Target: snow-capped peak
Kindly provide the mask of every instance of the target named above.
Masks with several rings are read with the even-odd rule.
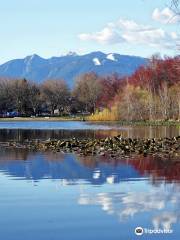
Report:
[[[93,60],[94,64],[98,66],[99,65],[101,65],[101,63],[98,58],[93,58]]]
[[[67,56],[77,56],[78,54],[77,53],[73,51],[70,51],[65,54]]]
[[[108,60],[117,61],[117,59],[115,59],[114,54],[111,53],[106,56],[106,57]]]

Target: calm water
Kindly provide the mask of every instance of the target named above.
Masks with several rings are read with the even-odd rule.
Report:
[[[0,129],[46,129],[73,130],[90,130],[92,129],[97,130],[102,129],[106,130],[116,128],[116,126],[106,125],[99,124],[101,125],[94,124],[92,127],[92,124],[88,124],[87,122],[79,121],[5,121],[1,121],[0,124]]]
[[[176,159],[168,159],[152,156],[144,157],[140,156],[123,158],[118,160],[101,157],[86,157],[70,154],[46,152],[30,152],[24,149],[0,149],[0,240],[60,240],[113,240],[156,239],[179,240],[180,232],[180,161]],[[73,136],[80,137],[101,137],[120,134],[133,137],[152,137],[175,136],[179,135],[179,129],[175,127],[122,127],[115,124],[102,124],[89,124],[82,122],[12,122],[0,123],[0,141],[7,141],[11,140],[22,141],[26,139],[68,138]],[[170,229],[174,232],[170,234],[143,234],[143,236],[135,236],[134,229],[138,226],[148,229]]]
[[[0,220],[0,239],[7,240],[30,240],[34,239],[43,240],[57,240],[61,239],[66,240],[84,240],[111,239],[115,240],[124,239],[128,240],[135,239],[166,239],[179,240],[180,232],[179,224],[180,220],[180,162],[168,161],[164,168],[164,159],[152,157],[148,157],[144,160],[142,157],[121,159],[120,161],[101,158],[86,158],[69,154],[64,155],[60,153],[55,154],[51,153],[34,153],[23,150],[1,150],[0,163],[0,211],[1,215]],[[141,237],[134,235],[134,229],[138,226],[150,229],[173,229],[173,234],[145,234]]]
[[[14,122],[0,122],[0,141],[12,140],[21,141],[25,139],[33,139],[64,138],[68,138],[72,137],[85,138],[91,137],[92,138],[96,137],[97,138],[109,136],[114,136],[120,134],[125,137],[133,137],[150,138],[157,137],[155,138],[166,137],[172,137],[180,135],[180,128],[173,126],[143,127],[145,126],[121,126],[116,123],[92,123],[73,121],[63,121],[59,122],[53,121],[38,121],[24,122],[20,121]]]

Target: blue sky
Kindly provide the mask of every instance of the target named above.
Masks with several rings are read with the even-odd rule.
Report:
[[[35,53],[46,58],[53,56],[59,56],[69,51],[75,51],[81,54],[87,53],[93,51],[115,52],[123,54],[144,56],[148,57],[155,53],[173,55],[177,54],[175,45],[179,41],[178,28],[178,21],[180,20],[175,17],[171,18],[171,10],[167,8],[168,0],[86,0],[31,0],[27,1],[23,0],[0,0],[0,33],[1,39],[0,50],[1,54],[0,63],[16,58],[21,58]]]

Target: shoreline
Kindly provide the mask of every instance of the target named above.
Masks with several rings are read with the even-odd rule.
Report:
[[[16,117],[12,118],[0,118],[0,122],[9,122],[13,121],[11,122],[27,121],[46,121],[44,122],[53,121],[51,122],[56,121],[82,121],[81,117],[72,118],[62,117]]]
[[[67,117],[23,117],[5,118],[0,118],[0,122],[11,122],[30,121],[42,121],[49,122],[60,121],[58,122],[65,121],[80,121],[90,123],[99,123],[97,124],[104,123],[108,123],[106,124],[112,123],[116,123],[123,126],[175,126],[180,127],[180,120],[169,120],[165,121],[163,120],[149,121],[145,120],[139,121],[126,121],[122,120],[116,121],[96,121],[88,120],[86,119],[81,116],[79,117],[73,117],[75,118]]]

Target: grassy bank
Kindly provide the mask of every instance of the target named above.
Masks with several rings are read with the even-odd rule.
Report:
[[[80,116],[76,116],[78,117],[22,117],[6,118],[0,118],[0,121],[5,121],[3,122],[8,121],[81,121],[82,119],[82,117]]]
[[[91,115],[86,117],[87,122],[88,121],[97,122],[109,122],[111,121],[116,122],[120,125],[124,125],[147,126],[179,126],[180,128],[180,120],[172,120],[174,119],[166,120],[128,120],[120,120],[120,116],[118,110],[118,108],[114,106],[110,109],[105,109],[102,111],[98,111]]]
[[[130,121],[120,120],[116,120],[116,118],[111,118],[113,117],[102,119],[98,119],[94,118],[93,120],[93,116],[91,116],[84,118],[83,116],[69,117],[65,116],[67,117],[23,117],[5,118],[0,118],[0,122],[6,122],[27,121],[82,121],[83,119],[88,122],[94,122],[103,123],[107,122],[107,124],[110,124],[110,122],[115,123],[119,124],[117,125],[128,126],[176,126],[180,127],[180,121],[170,120],[165,121],[161,120],[151,121],[147,121],[143,120],[139,121]]]
[[[135,121],[119,120],[108,120],[110,119],[102,120],[94,120],[90,118],[88,118],[85,120],[96,123],[95,122],[99,123],[104,122],[102,123],[106,122],[109,123],[111,122],[119,124],[117,125],[126,126],[175,126],[180,127],[180,121],[170,120],[166,121],[160,120],[151,121],[147,120]]]

